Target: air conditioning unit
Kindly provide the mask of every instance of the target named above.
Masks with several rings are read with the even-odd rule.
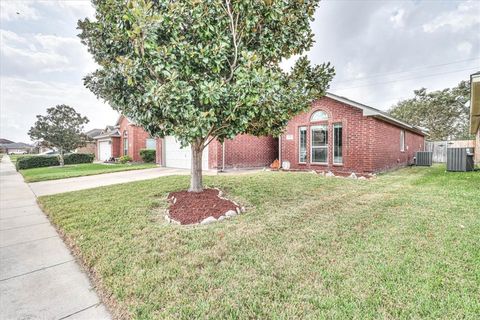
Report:
[[[447,171],[474,171],[474,148],[447,148]]]
[[[432,164],[433,152],[425,151],[417,151],[415,154],[415,165],[418,166],[432,166]]]

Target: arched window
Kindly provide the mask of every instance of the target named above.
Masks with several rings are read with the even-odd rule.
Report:
[[[322,111],[315,111],[311,116],[310,121],[313,122],[324,121],[328,120],[328,116],[326,112]]]

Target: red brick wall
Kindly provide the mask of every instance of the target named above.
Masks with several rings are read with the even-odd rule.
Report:
[[[419,135],[406,131],[406,144],[410,146],[408,152],[400,153],[400,128],[371,117],[364,117],[362,110],[326,97],[314,102],[311,109],[307,112],[295,116],[289,123],[281,139],[282,150],[281,160],[290,162],[291,169],[298,170],[308,170],[367,173],[380,171],[397,166],[405,164],[414,151],[423,149],[423,137]],[[328,164],[310,164],[310,126],[319,124],[328,124]],[[333,164],[333,127],[334,123],[341,123],[343,132],[343,165]],[[307,127],[307,164],[299,164],[299,128],[303,126]],[[313,112],[320,110],[328,113],[328,121],[311,123],[310,118]],[[287,135],[293,136],[293,140],[287,140]],[[420,140],[422,145],[420,149],[418,147]]]
[[[272,137],[257,137],[250,135],[238,135],[233,139],[225,141],[225,168],[243,168],[268,167],[274,160],[278,158],[278,140]],[[222,144],[217,141],[215,141],[210,144],[209,151],[209,167],[215,169],[222,169],[222,159],[223,153],[222,148]]]
[[[402,129],[396,126],[374,118],[375,122],[375,133],[374,156],[373,158],[375,171],[384,171],[393,168],[410,164],[414,162],[415,151],[422,151],[424,148],[424,137],[410,131],[405,130],[405,143],[404,152],[400,151],[400,132]]]
[[[111,138],[112,144],[112,157],[117,158],[121,156],[122,154],[120,146],[121,146],[121,142],[119,137],[113,137]]]
[[[208,161],[208,165],[209,169],[221,169],[222,167],[221,158],[222,160],[222,146],[216,139],[209,144],[208,149],[208,157],[209,157]]]
[[[256,137],[248,135],[239,135],[233,139],[225,141],[225,168],[244,168],[269,166],[278,156],[278,143],[277,139],[270,137]],[[215,140],[208,145],[208,165],[209,169],[222,169],[222,144]],[[157,139],[157,153],[156,160],[157,164],[162,164],[162,153],[163,139]]]
[[[134,125],[130,123],[126,117],[122,117],[119,124],[119,130],[121,135],[119,152],[120,156],[123,155],[124,145],[124,133],[127,132],[128,144],[128,155],[136,162],[142,161],[139,153],[141,149],[146,148],[146,141],[149,137],[149,135],[143,128]]]
[[[85,146],[78,148],[74,151],[77,153],[86,154],[95,154],[96,156],[96,149],[97,147],[95,142],[87,142]]]

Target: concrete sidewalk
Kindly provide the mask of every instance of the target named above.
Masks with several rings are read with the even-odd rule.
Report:
[[[109,313],[101,303],[87,276],[81,269],[67,248],[36,203],[36,198],[21,176],[15,169],[8,156],[4,156],[0,164],[0,319],[110,319]]]
[[[31,189],[37,197],[40,196],[93,188],[97,187],[130,182],[144,180],[152,179],[164,176],[175,175],[188,175],[191,171],[184,169],[176,169],[160,167],[157,168],[147,169],[126,171],[79,177],[30,183],[29,185]]]

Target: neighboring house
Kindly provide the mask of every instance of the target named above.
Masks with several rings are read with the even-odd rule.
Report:
[[[470,110],[470,133],[475,135],[475,161],[478,165],[480,162],[480,72],[471,75],[470,79],[471,81],[471,97],[470,101],[471,105]]]
[[[102,129],[93,129],[91,130],[90,130],[85,133],[90,140],[91,141],[88,141],[84,147],[77,148],[75,151],[77,153],[91,154],[95,154],[96,152],[97,145],[95,140],[93,139],[101,134],[105,131]]]
[[[9,144],[14,143],[13,141],[7,139],[1,138],[0,139],[0,153],[6,153],[6,148],[3,146]]]
[[[342,172],[371,173],[383,171],[413,163],[415,152],[423,150],[425,133],[419,128],[398,120],[385,113],[378,110],[337,95],[328,93],[325,97],[315,101],[309,111],[296,116],[289,122],[285,131],[280,140],[280,164],[294,170],[308,170]]]
[[[31,153],[33,148],[31,145],[21,142],[18,143],[12,143],[2,144],[0,145],[0,149],[4,152],[8,154],[16,154]]]
[[[97,160],[104,161],[108,160],[111,158],[118,158],[122,156],[127,155],[131,157],[133,161],[137,162],[142,161],[140,154],[141,149],[156,149],[156,143],[155,139],[150,137],[148,133],[139,126],[136,125],[130,121],[125,116],[121,115],[114,126],[109,126],[100,134],[94,137],[96,144],[96,148],[95,152]]]

